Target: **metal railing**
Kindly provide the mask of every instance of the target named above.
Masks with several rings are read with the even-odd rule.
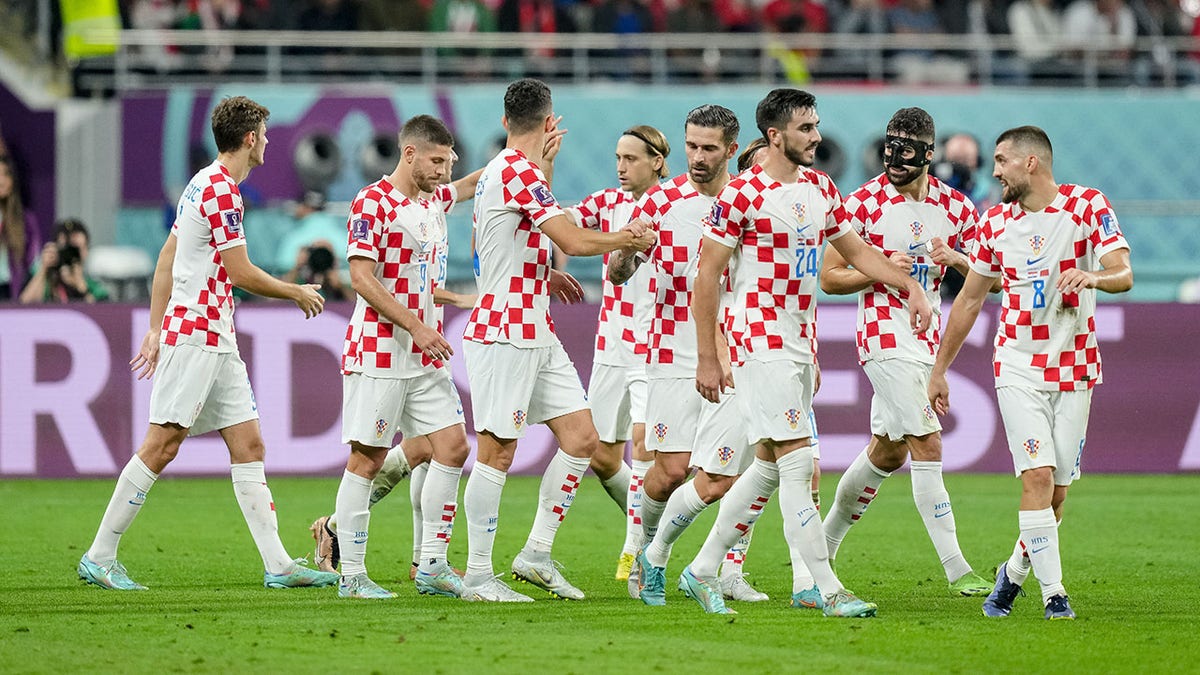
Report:
[[[85,89],[125,90],[228,81],[275,83],[369,81],[417,83],[504,81],[531,74],[555,82],[588,83],[618,81],[660,84],[687,82],[851,82],[942,85],[1151,86],[1173,87],[1183,84],[1200,84],[1200,38],[1141,38],[1129,49],[1092,43],[1050,45],[1060,56],[1035,62],[1021,58],[1014,37],[968,35],[652,33],[634,35],[495,33],[124,30],[95,33],[94,42],[119,45],[113,58],[89,59],[77,65],[77,82]]]

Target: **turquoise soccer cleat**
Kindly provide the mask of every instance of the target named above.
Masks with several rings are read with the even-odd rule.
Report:
[[[737,612],[726,607],[717,580],[710,582],[693,575],[690,566],[684,570],[679,579],[678,588],[690,598],[697,601],[706,613],[719,614],[737,614]]]
[[[418,570],[414,582],[417,592],[423,595],[434,595],[459,598],[463,595],[463,582],[451,569],[447,567],[441,571],[435,574],[428,573]]]
[[[824,608],[824,601],[816,585],[815,585],[792,594],[790,603],[792,608],[803,609],[815,609],[820,610]]]
[[[848,590],[843,589],[823,599],[823,611],[825,616],[843,618],[867,618],[876,616],[877,604],[861,600]]]
[[[340,577],[337,572],[327,572],[311,569],[303,565],[304,559],[296,559],[294,563],[294,570],[290,572],[281,574],[274,574],[264,571],[264,587],[271,588],[325,587],[337,583]]]
[[[129,578],[124,567],[120,562],[115,560],[107,567],[102,566],[88,559],[86,553],[80,560],[77,568],[77,572],[80,579],[88,583],[112,590],[147,590],[147,588]]]

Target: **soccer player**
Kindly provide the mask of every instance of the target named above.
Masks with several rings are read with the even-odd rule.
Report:
[[[502,489],[520,437],[529,424],[546,423],[560,444],[543,475],[536,515],[527,542],[512,564],[512,576],[566,599],[582,599],[585,594],[566,580],[550,556],[556,531],[566,515],[599,440],[577,372],[555,334],[548,309],[550,294],[560,292],[561,277],[550,273],[551,239],[569,255],[598,255],[619,249],[644,250],[653,242],[653,235],[636,223],[615,232],[596,232],[574,226],[563,212],[549,188],[554,154],[545,152],[548,137],[561,134],[548,85],[528,77],[511,83],[505,92],[503,124],[507,132],[507,146],[485,168],[478,185],[474,204],[474,246],[479,295],[464,332],[464,353],[472,394],[479,453],[464,494],[469,540],[469,557],[464,583],[464,600],[526,602],[532,599],[514,591],[493,575],[492,555]]]
[[[714,588],[716,571],[727,550],[755,521],[777,486],[788,545],[799,550],[814,578],[826,616],[874,616],[876,605],[858,599],[842,585],[829,564],[821,521],[810,496],[812,464],[810,414],[813,385],[814,294],[819,273],[819,248],[826,239],[856,268],[881,281],[908,290],[913,299],[908,307],[914,329],[924,331],[932,311],[918,284],[850,229],[838,190],[827,175],[811,169],[821,139],[815,97],[797,89],[775,89],[758,104],[755,122],[770,146],[766,160],[730,182],[713,207],[701,253],[693,303],[699,355],[696,376],[696,389],[714,403],[735,380],[757,458],[726,496],[713,528],[693,563],[681,574],[680,582],[707,612],[726,612],[722,598]],[[722,372],[716,335],[719,281],[733,259],[735,335],[740,363],[731,379]]]
[[[986,595],[992,584],[975,573],[960,551],[950,499],[942,478],[941,426],[924,396],[938,344],[939,321],[935,319],[924,333],[913,334],[903,319],[909,298],[853,269],[835,249],[826,253],[821,275],[821,288],[829,294],[858,294],[857,341],[859,359],[873,387],[870,442],[851,464],[839,482],[833,505],[824,522],[829,555],[832,560],[850,527],[863,516],[883,482],[910,457],[914,501],[946,574],[951,594],[966,596]],[[973,246],[979,216],[966,196],[928,174],[934,152],[935,124],[929,113],[919,107],[899,109],[887,123],[884,150],[885,170],[846,198],[845,210],[855,231],[918,283],[931,306],[938,307],[940,283],[948,266],[966,275],[969,261],[963,251]]]
[[[649,268],[640,269],[622,284],[613,284],[606,276],[611,253],[604,256],[603,288],[588,396],[601,445],[589,464],[609,495],[626,515],[626,534],[615,577],[621,581],[627,580],[636,553],[642,542],[642,484],[654,458],[645,447],[646,386],[645,357],[652,302]],[[616,143],[617,177],[621,187],[597,191],[564,212],[579,226],[603,232],[613,232],[628,223],[635,205],[650,188],[668,175],[667,158],[671,150],[665,136],[655,127],[640,125],[625,130]],[[624,447],[632,439],[632,467],[624,463]]]
[[[440,218],[454,200],[453,190],[439,186],[451,160],[453,138],[442,122],[426,114],[409,119],[399,134],[401,157],[393,173],[360,190],[351,207],[348,226],[351,280],[358,299],[348,327],[343,354],[343,440],[351,445],[350,457],[337,494],[335,515],[341,563],[340,597],[365,598],[395,597],[368,578],[365,565],[372,483],[382,467],[397,431],[407,437],[426,436],[433,451],[422,494],[423,531],[422,551],[415,579],[419,593],[460,597],[462,585],[445,560],[456,512],[459,478],[469,450],[461,402],[444,362],[453,351],[438,330],[434,308]],[[431,192],[432,200],[420,196]]]
[[[229,450],[235,495],[264,564],[264,585],[271,588],[331,585],[338,575],[305,568],[287,554],[278,536],[275,508],[263,468],[264,448],[255,401],[233,331],[233,286],[257,295],[292,300],[309,319],[324,310],[316,285],[287,284],[265,273],[248,260],[243,229],[243,202],[237,185],[265,159],[267,109],[244,96],[223,99],[214,109],[210,121],[219,156],[191,179],[179,201],[174,225],[159,255],[152,287],[150,326],[131,365],[140,379],[158,374],[151,392],[149,428],[137,453],[122,470],[93,542],[78,564],[79,578],[107,589],[144,591],[145,587],[133,581],[117,558],[119,541],[140,510],[152,486],[188,436],[218,429]]]
[[[928,386],[928,400],[940,415],[949,411],[949,390],[946,374],[976,319],[993,279],[1001,279],[1003,296],[993,358],[997,398],[1016,472],[1022,483],[1018,521],[1020,536],[1010,559],[1000,565],[993,590],[984,602],[983,613],[991,617],[1007,616],[1031,569],[1041,586],[1046,619],[1074,619],[1063,582],[1057,530],[1069,485],[1079,478],[1093,387],[1101,382],[1101,365],[1095,331],[1096,290],[1112,293],[1128,292],[1133,283],[1128,246],[1109,201],[1098,189],[1054,182],[1052,142],[1041,128],[1026,125],[1002,132],[995,145],[993,174],[1002,186],[1002,202],[987,210],[970,263],[970,271],[952,309]]]

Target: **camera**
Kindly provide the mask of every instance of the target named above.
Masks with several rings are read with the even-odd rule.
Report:
[[[328,248],[321,246],[314,246],[308,248],[308,266],[311,273],[315,275],[323,274],[331,270],[334,266],[334,259],[333,254]]]
[[[80,263],[82,259],[81,250],[76,246],[67,244],[57,246],[57,268],[69,267]]]

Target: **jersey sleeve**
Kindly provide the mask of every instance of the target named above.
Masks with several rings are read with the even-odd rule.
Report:
[[[831,241],[849,233],[852,229],[848,215],[841,195],[833,181],[826,176],[821,175],[819,182],[820,189],[826,200],[827,208],[825,216],[825,224],[822,232],[823,238],[827,241]]]
[[[215,248],[220,251],[246,244],[243,228],[243,204],[239,193],[226,182],[217,182],[204,190],[200,207],[200,213],[210,227]]]
[[[703,229],[705,236],[729,248],[737,248],[747,224],[752,201],[742,192],[741,186],[746,184],[740,180],[725,186],[719,194],[705,221]]]
[[[369,194],[361,194],[352,205],[348,221],[348,235],[347,258],[362,257],[375,261],[380,261],[380,249],[383,243],[383,220],[380,213],[381,209],[378,200]]]
[[[1129,246],[1124,237],[1112,206],[1104,195],[1098,192],[1090,201],[1092,217],[1088,222],[1088,241],[1095,251],[1098,258],[1103,256],[1112,251],[1124,248],[1128,250]]]
[[[608,191],[598,191],[591,194],[578,204],[567,209],[574,215],[576,223],[579,227],[599,231],[603,231],[603,222],[602,215],[609,207],[606,199]]]
[[[951,247],[969,256],[973,251],[980,232],[980,217],[978,212],[970,202],[964,200],[961,212],[956,216],[958,229],[953,242],[948,242]]]
[[[504,187],[505,206],[523,214],[537,227],[554,217],[564,213],[551,191],[542,171],[530,162],[522,160],[514,163],[504,169],[502,176]]]
[[[970,255],[969,265],[970,269],[983,276],[993,278],[1001,276],[1002,270],[999,259],[994,249],[993,227],[1003,223],[1001,206],[997,205],[988,214],[979,228],[974,247]]]
[[[453,211],[454,207],[458,200],[458,192],[456,187],[452,184],[439,185],[434,191],[433,196],[433,201],[436,202],[436,207],[444,213],[448,215]]]

